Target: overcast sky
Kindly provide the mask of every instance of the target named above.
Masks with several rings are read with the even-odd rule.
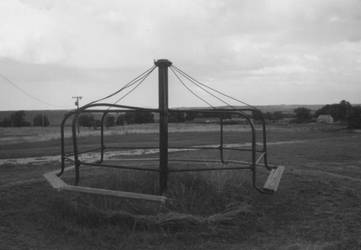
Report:
[[[0,73],[31,95],[43,101],[34,100],[0,78],[0,110],[30,109],[74,108],[72,96],[83,95],[82,104],[109,94],[153,65],[153,59],[166,58],[197,79],[215,88],[254,105],[277,104],[321,104],[338,102],[344,99],[354,103],[361,103],[361,0],[307,0],[302,1],[270,0],[216,0],[138,0],[121,1],[103,0],[0,0]],[[147,80],[131,95],[124,99],[123,104],[152,107],[157,105],[157,75],[154,71],[154,76]],[[195,98],[170,74],[170,106],[205,106],[202,102]],[[202,95],[212,104],[221,105],[218,100]],[[201,90],[194,88],[195,93],[202,94]]]

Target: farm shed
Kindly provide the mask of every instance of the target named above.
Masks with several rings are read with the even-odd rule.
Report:
[[[334,120],[332,116],[330,115],[324,114],[322,114],[318,116],[317,121],[317,122],[322,123],[327,123],[329,124],[334,122]]]

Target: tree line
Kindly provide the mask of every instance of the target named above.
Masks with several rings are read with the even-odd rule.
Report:
[[[314,121],[320,115],[330,115],[336,123],[337,122],[347,124],[348,128],[355,129],[361,129],[361,106],[353,106],[347,101],[343,100],[339,103],[333,104],[328,104],[313,112],[309,108],[301,107],[294,109],[294,114],[284,113],[280,111],[259,113],[261,112],[254,112],[254,120],[260,120],[262,115],[265,120],[274,121],[285,119],[289,119],[295,123],[305,123]],[[107,114],[105,118],[104,125],[108,127],[119,125],[149,123],[155,122],[154,113],[147,111],[126,111],[116,116],[112,114]],[[26,114],[25,111],[15,111],[0,121],[0,127],[13,127],[36,126],[46,127],[50,125],[48,117],[42,113],[36,114],[31,122],[25,119]],[[183,112],[170,112],[168,119],[169,123],[176,122],[183,122],[192,121],[197,118],[219,118],[218,114],[185,111]],[[100,119],[91,114],[81,114],[78,121],[80,126],[98,128],[101,124]],[[229,120],[233,119],[231,114],[224,114],[222,119]]]
[[[133,124],[140,123],[153,123],[154,121],[154,116],[151,112],[145,111],[139,111],[137,112],[126,112],[122,114],[117,115],[117,118],[116,116],[112,114],[107,114],[105,117],[104,124],[107,128],[108,127],[119,125]],[[96,128],[100,126],[101,126],[101,120],[96,118],[93,114],[81,114],[79,117],[78,122],[79,126],[88,127],[92,127]]]
[[[155,123],[154,113],[147,111],[127,111],[118,115],[107,114],[104,121],[104,125],[107,127],[131,124]],[[192,120],[197,116],[190,112],[169,112],[168,122],[172,123],[173,122],[183,122]],[[101,121],[91,114],[83,114],[79,116],[79,125],[86,127],[98,127],[101,125]]]
[[[294,110],[295,116],[294,122],[299,123],[311,122],[316,118],[321,115],[330,115],[336,123],[337,122],[346,124],[348,128],[353,129],[361,129],[361,106],[353,106],[347,101],[343,100],[339,103],[335,104],[328,104],[319,109],[312,114],[312,110],[302,107],[298,108]]]
[[[48,127],[50,124],[48,117],[44,114],[36,114],[33,119],[32,123],[26,120],[25,118],[26,114],[25,111],[16,111],[12,113],[11,112],[10,116],[3,118],[0,122],[0,126],[3,127],[17,127],[36,126]]]

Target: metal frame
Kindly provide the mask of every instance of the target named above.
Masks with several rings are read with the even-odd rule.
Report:
[[[92,103],[79,108],[66,114],[61,124],[61,169],[57,176],[61,176],[65,169],[65,161],[68,160],[74,162],[75,172],[75,185],[79,185],[80,175],[80,165],[93,166],[135,170],[140,171],[150,171],[159,173],[159,194],[164,194],[167,189],[168,175],[171,173],[201,171],[219,171],[249,169],[252,173],[252,183],[254,188],[263,193],[268,192],[257,185],[257,167],[262,166],[269,170],[275,169],[278,167],[268,164],[267,156],[267,141],[265,121],[260,113],[257,117],[261,117],[262,133],[261,149],[257,149],[256,134],[256,129],[253,120],[254,114],[261,111],[253,108],[229,109],[168,109],[168,69],[172,64],[169,60],[162,59],[154,62],[158,68],[159,78],[159,105],[158,109],[153,109],[115,104],[103,103]],[[143,147],[150,149],[159,149],[159,158],[145,159],[131,159],[134,161],[159,161],[159,168],[138,167],[126,165],[113,165],[104,163],[104,154],[106,150],[110,148],[106,147],[104,140],[104,129],[105,117],[110,113],[117,113],[127,111],[147,111],[159,114],[159,147]],[[219,143],[219,147],[169,147],[168,142],[168,115],[173,112],[193,112],[206,114],[210,113],[219,118],[220,132]],[[77,127],[78,119],[81,113],[101,113],[100,148],[93,149],[81,152],[78,149]],[[224,123],[223,118],[225,114],[237,116],[246,120],[251,129],[252,136],[250,148],[238,148],[224,147]],[[198,149],[196,150],[208,149],[219,150],[219,161],[210,160],[188,159],[178,159],[168,160],[168,149],[181,149]],[[168,165],[170,161],[183,162],[192,162],[198,164],[217,162],[225,164],[223,167],[183,168],[173,169],[169,169]],[[251,162],[241,161],[225,161],[223,152],[227,150],[242,151],[250,152],[251,156]],[[64,134],[65,124],[72,117],[72,139],[73,151],[70,155],[65,153],[65,138]],[[100,160],[91,163],[82,161],[78,157],[85,152],[95,152],[100,151]],[[113,149],[125,150],[126,149],[135,149],[131,147],[111,147]],[[226,166],[229,163],[236,164],[235,167]]]

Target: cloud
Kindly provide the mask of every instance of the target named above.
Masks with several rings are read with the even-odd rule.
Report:
[[[315,91],[337,83],[347,83],[357,89],[357,79],[361,78],[360,68],[361,34],[361,2],[357,0],[338,1],[334,0],[293,1],[283,0],[272,1],[268,0],[253,1],[223,0],[194,0],[190,1],[168,0],[101,1],[95,0],[2,0],[0,4],[0,58],[7,58],[10,66],[2,69],[21,82],[48,82],[49,87],[44,83],[43,89],[52,88],[50,83],[58,82],[78,84],[80,89],[87,88],[86,82],[102,81],[106,83],[105,88],[130,77],[131,73],[139,72],[152,64],[153,59],[167,58],[201,80],[210,81],[214,86],[247,98],[253,103],[261,101],[273,103],[280,101],[279,97],[263,97],[258,94],[260,89],[265,88],[264,82],[275,88],[281,87],[289,94],[295,93],[295,85],[314,86]],[[317,102],[316,97],[305,97],[305,102]],[[356,100],[355,91],[349,91],[350,99]],[[336,92],[330,92],[329,98],[332,99]],[[96,91],[91,91],[90,96],[96,95]],[[22,77],[20,71],[26,72]],[[244,86],[251,89],[245,91]]]
[[[359,1],[346,1],[341,4],[337,1],[315,1],[304,3],[292,3],[288,1],[206,1],[202,0],[188,1],[163,0],[149,1],[107,1],[99,3],[99,1],[32,1],[4,0],[1,4],[1,40],[0,55],[22,61],[40,63],[58,63],[79,66],[92,66],[101,67],[122,66],[127,63],[136,63],[136,61],[165,56],[180,58],[185,61],[204,61],[209,58],[226,56],[232,59],[232,53],[246,53],[251,49],[253,58],[259,56],[263,46],[276,49],[280,45],[304,43],[314,45],[325,42],[332,43],[347,40],[357,41],[361,34],[356,27],[360,22],[361,5]]]

